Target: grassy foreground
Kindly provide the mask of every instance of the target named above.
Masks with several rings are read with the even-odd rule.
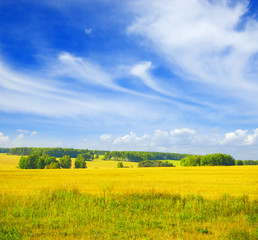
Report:
[[[1,208],[0,217],[0,239],[230,239],[234,240],[257,239],[257,201],[251,201],[246,197],[234,197],[226,196],[213,200],[204,199],[200,196],[185,196],[154,193],[156,192],[141,194],[112,194],[106,191],[101,195],[92,195],[81,193],[75,190],[71,191],[65,190],[58,190],[56,191],[47,191],[27,196],[20,197],[11,195],[0,194],[0,204]]]

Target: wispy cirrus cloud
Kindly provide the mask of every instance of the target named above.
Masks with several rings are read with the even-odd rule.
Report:
[[[27,134],[30,132],[27,130],[21,129],[16,130],[20,133]]]
[[[129,34],[139,35],[147,48],[152,49],[158,53],[170,66],[171,70],[183,79],[191,83],[192,88],[188,90],[189,94],[200,100],[204,98],[206,102],[216,103],[219,99],[223,97],[225,103],[232,106],[232,100],[238,104],[243,105],[248,104],[257,107],[257,99],[258,85],[256,77],[258,70],[256,62],[258,50],[258,21],[252,17],[244,18],[244,16],[248,11],[248,5],[249,1],[237,1],[233,3],[230,1],[208,1],[192,0],[188,1],[172,0],[153,1],[139,0],[132,3],[132,10],[135,14],[135,19],[128,29]],[[176,84],[171,81],[171,85]],[[198,88],[194,85],[198,83]]]
[[[153,90],[165,95],[172,96],[171,91],[170,93],[164,89],[161,88],[161,87],[154,78],[149,72],[150,68],[151,70],[152,63],[150,62],[143,62],[133,66],[130,71],[131,74],[135,76],[140,78],[149,88],[153,89]]]
[[[37,135],[39,133],[36,131],[32,131],[30,135],[31,137],[32,135],[32,137]]]
[[[76,81],[81,81],[81,82],[93,85],[97,85],[110,88],[117,88],[117,86],[113,83],[112,78],[111,76],[103,71],[99,65],[87,60],[80,57],[76,57],[66,52],[59,54],[58,59],[60,62],[60,64],[57,63],[56,68],[54,74],[58,76],[59,75],[67,77],[71,77]]]
[[[157,114],[146,111],[146,104],[149,104],[144,99],[152,99],[152,96],[147,94],[128,89],[115,83],[115,77],[103,69],[97,64],[92,61],[82,58],[74,56],[68,53],[60,53],[57,59],[51,59],[50,63],[52,66],[39,72],[27,74],[17,71],[12,70],[2,63],[0,65],[0,73],[2,77],[0,79],[0,110],[8,112],[32,113],[33,114],[54,117],[68,117],[72,118],[83,117],[93,118],[100,115],[107,118],[107,115],[117,115],[130,118],[137,116],[141,118],[152,117]],[[143,100],[141,103],[137,102],[139,97]],[[128,98],[131,96],[136,96],[133,100]],[[141,109],[142,115],[138,114],[139,109]],[[121,93],[128,93],[124,97]],[[68,78],[70,81],[63,81]],[[155,96],[154,100],[159,100]],[[137,109],[134,107],[137,103]],[[120,93],[116,95],[113,93]]]

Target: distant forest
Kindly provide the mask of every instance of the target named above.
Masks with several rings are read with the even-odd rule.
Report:
[[[0,148],[0,153],[7,153],[11,155],[15,155],[26,156],[30,154],[37,153],[43,154],[51,156],[58,158],[69,155],[72,158],[77,158],[78,155],[84,153],[88,153],[91,155],[104,155],[104,160],[118,160],[134,162],[138,162],[146,160],[180,160],[185,157],[189,156],[189,154],[170,153],[154,152],[129,151],[116,151],[94,150],[83,149],[63,148],[43,148],[21,147],[14,148]]]
[[[9,153],[9,150],[11,149],[7,148],[0,148],[0,153]]]
[[[190,155],[188,154],[171,153],[153,152],[147,152],[129,151],[114,151],[110,152],[105,152],[104,157],[105,160],[120,160],[134,162],[140,162],[146,160],[180,160]]]
[[[43,155],[47,155],[53,157],[59,158],[64,156],[68,156],[68,155],[72,158],[77,158],[78,155],[84,153],[88,153],[91,155],[96,154],[100,155],[104,155],[106,151],[98,150],[79,149],[67,148],[42,148],[22,147],[17,147],[15,148],[10,148],[8,152],[5,151],[5,152],[10,154],[11,155],[15,155],[26,156],[30,154],[38,153]],[[0,150],[1,152],[1,147]]]
[[[104,155],[104,160],[113,160],[122,161],[137,162],[159,160],[181,160],[181,166],[191,166],[214,165],[258,165],[258,160],[234,160],[230,155],[220,154],[212,154],[203,156],[197,155],[185,154],[173,153],[153,152],[131,151],[117,151],[95,150],[82,149],[64,148],[44,148],[22,147],[18,147],[14,148],[0,148],[0,153],[6,153],[12,155],[26,156],[30,154],[34,154],[47,155],[53,157],[60,158],[64,156],[69,156],[72,158],[77,158],[81,154],[86,154],[90,156],[94,160],[94,155],[98,157],[98,155]]]

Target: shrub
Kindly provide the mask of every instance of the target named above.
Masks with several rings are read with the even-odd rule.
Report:
[[[118,162],[117,164],[117,168],[123,168],[124,167],[122,162]]]
[[[174,167],[173,164],[168,162],[169,161],[163,161],[165,162],[161,161],[155,160],[154,161],[147,160],[139,162],[138,167]]]
[[[197,155],[191,155],[193,156],[188,156],[184,158],[180,161],[180,165],[183,166],[199,166],[201,161],[201,156]]]
[[[52,162],[48,165],[45,166],[45,169],[60,169],[60,165],[59,162],[55,161],[57,162]]]

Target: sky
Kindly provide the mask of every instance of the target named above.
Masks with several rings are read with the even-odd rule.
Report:
[[[41,1],[23,0],[6,0],[0,2],[0,147],[65,147],[107,150],[156,151],[198,154],[223,153],[230,154],[237,159],[258,159],[258,1],[254,0],[132,0],[45,0]]]

